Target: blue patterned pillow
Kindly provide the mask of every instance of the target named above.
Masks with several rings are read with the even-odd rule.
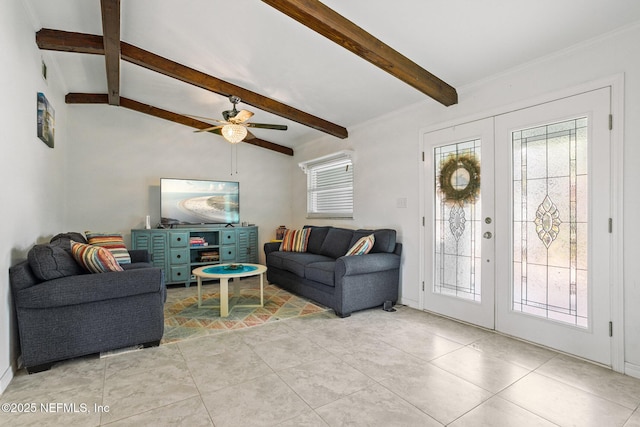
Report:
[[[373,234],[360,238],[347,252],[345,256],[361,255],[369,253],[373,247],[375,242],[375,238]]]

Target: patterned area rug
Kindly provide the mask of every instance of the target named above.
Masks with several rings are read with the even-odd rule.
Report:
[[[264,290],[264,307],[234,307],[227,318],[221,318],[219,309],[211,306],[219,306],[219,286],[216,281],[202,286],[202,307],[198,309],[197,292],[197,286],[169,288],[164,310],[165,320],[165,328],[162,344],[218,333],[225,331],[253,327],[276,321],[326,312],[329,316],[334,314],[330,309],[288,292],[274,285],[265,283]],[[236,304],[259,304],[259,279],[252,277],[240,281],[240,296]],[[233,286],[230,282],[228,291],[232,293]]]

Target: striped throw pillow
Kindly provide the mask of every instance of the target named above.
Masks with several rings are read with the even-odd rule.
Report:
[[[283,237],[283,240],[280,246],[280,251],[302,252],[306,252],[309,238],[311,232],[311,228],[305,228],[300,230],[286,230]]]
[[[100,273],[112,271],[124,271],[112,254],[106,249],[102,247],[71,241],[71,252],[74,259],[86,270],[92,273]]]
[[[131,260],[130,255],[125,245],[121,234],[113,233],[99,233],[87,231],[85,233],[89,244],[102,247],[110,251],[119,264],[130,264]]]
[[[375,242],[375,238],[373,234],[366,236],[361,238],[347,251],[346,256],[360,255],[367,254],[373,247]]]

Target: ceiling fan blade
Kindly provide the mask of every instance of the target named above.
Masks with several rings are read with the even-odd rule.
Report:
[[[247,110],[241,110],[233,117],[228,120],[231,122],[237,124],[243,123],[244,122],[251,118],[254,114],[254,113]]]
[[[228,122],[221,120],[213,118],[184,114],[187,117],[193,118],[194,119],[205,120],[218,123],[227,124]]]
[[[255,128],[269,129],[276,130],[280,130],[284,131],[288,129],[287,125],[268,124],[256,123],[246,123],[245,126]]]
[[[214,131],[223,127],[222,125],[216,125],[216,126],[195,130],[194,132],[198,133],[199,132],[209,132]]]

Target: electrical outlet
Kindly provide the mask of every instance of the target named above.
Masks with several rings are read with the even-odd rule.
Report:
[[[407,208],[407,199],[406,197],[402,197],[397,199],[397,208]]]

